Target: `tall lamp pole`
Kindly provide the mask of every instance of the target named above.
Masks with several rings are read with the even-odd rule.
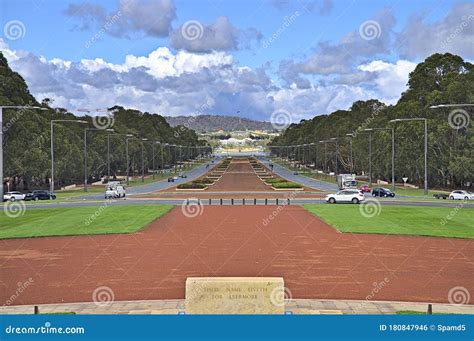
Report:
[[[127,137],[133,137],[133,134],[108,134],[107,136],[108,140],[108,144],[107,153],[108,153],[107,157],[108,163],[108,181],[110,181],[111,171],[110,172],[111,167],[110,162],[110,137],[124,136]]]
[[[83,120],[67,120],[62,119],[58,120],[51,120],[50,123],[50,129],[51,137],[50,135],[51,149],[51,173],[50,192],[53,193],[54,191],[54,131],[53,126],[54,128],[54,123],[65,122],[85,124],[89,123],[88,122]]]
[[[128,186],[129,184],[129,171],[130,167],[129,156],[129,140],[135,138],[133,137],[127,137],[125,141],[126,141],[126,176],[126,182]]]
[[[324,143],[324,172],[327,172],[328,171],[327,166],[327,141],[319,141],[319,143]]]
[[[45,110],[49,110],[46,108],[35,106],[13,106],[8,105],[6,106],[0,106],[0,198],[3,202],[4,191],[3,184],[4,177],[3,172],[3,109],[21,109],[25,110],[30,109]]]
[[[88,156],[87,149],[87,132],[90,131],[101,131],[114,132],[114,129],[105,129],[105,130],[97,128],[85,128],[84,131],[84,192],[87,192],[88,188],[88,182],[87,184],[88,179],[87,164],[87,154]],[[108,143],[109,141],[109,135],[108,137]],[[108,149],[109,147],[109,142],[108,144]],[[108,159],[109,157],[109,152],[108,154]]]
[[[391,158],[392,186],[392,191],[395,191],[395,141],[394,128],[370,128],[364,130],[370,132],[377,130],[387,130],[391,131],[391,138],[392,142],[391,151]]]
[[[349,133],[345,135],[348,137],[349,137],[349,144],[350,152],[349,150],[350,166],[350,170],[351,174],[354,173],[355,165],[354,166],[353,153],[353,139],[355,135],[356,134]]]
[[[427,195],[428,193],[428,164],[427,160],[428,160],[427,156],[428,152],[428,132],[427,125],[428,119],[426,118],[403,118],[399,119],[395,119],[388,122],[392,123],[408,121],[424,121],[424,167],[425,165],[424,174],[424,194]]]
[[[144,141],[148,141],[148,139],[146,138],[141,138],[141,155],[142,161],[141,159],[142,167],[142,175],[141,180],[143,184],[144,181],[145,170],[144,161]]]

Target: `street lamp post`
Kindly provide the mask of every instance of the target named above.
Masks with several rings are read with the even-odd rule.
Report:
[[[338,142],[338,138],[331,138],[330,140],[336,144],[335,162],[335,175],[339,174],[338,173],[338,159],[339,149]]]
[[[355,167],[353,157],[353,141],[354,134],[350,133],[345,135],[349,137],[349,147],[350,151],[349,152],[350,166],[350,170],[351,174],[354,173],[354,169]]]
[[[392,123],[408,121],[424,121],[424,167],[425,165],[424,174],[424,194],[427,195],[428,193],[428,164],[427,160],[428,160],[427,156],[428,152],[428,132],[427,125],[428,119],[426,118],[404,118],[400,119],[395,119],[388,122]]]
[[[324,172],[327,172],[328,171],[327,166],[327,141],[319,141],[319,143],[324,143]]]
[[[84,192],[87,192],[88,188],[88,184],[87,182],[88,178],[87,165],[87,154],[88,156],[87,149],[87,132],[90,131],[101,131],[114,132],[114,129],[105,129],[105,130],[97,128],[85,128],[84,131]],[[108,157],[108,164],[109,162],[109,138],[110,134],[108,134],[108,153],[107,159]],[[110,169],[108,169],[108,173],[110,173]]]
[[[53,126],[54,128],[54,123],[63,122],[68,122],[75,123],[86,124],[89,122],[82,120],[68,120],[61,119],[57,120],[51,120],[50,123],[50,131],[51,137],[50,135],[51,142],[50,140],[51,146],[50,145],[51,151],[51,173],[50,192],[53,193],[54,191],[54,131]]]
[[[141,138],[141,155],[142,161],[141,159],[142,169],[142,175],[141,180],[143,184],[144,181],[145,170],[144,161],[144,141],[148,141],[148,139],[146,138]]]
[[[6,106],[0,106],[0,197],[2,201],[3,199],[4,192],[3,183],[4,176],[3,173],[3,109],[28,109],[49,110],[46,108],[35,106],[13,106],[8,105]]]
[[[391,138],[392,142],[391,151],[391,158],[392,186],[392,191],[395,191],[395,165],[394,167],[395,161],[395,141],[394,128],[368,128],[370,129],[365,129],[365,131],[370,132],[377,130],[387,130],[391,131]]]
[[[111,174],[110,153],[110,137],[122,136],[129,137],[133,137],[133,134],[109,134],[107,135],[108,143],[107,153],[108,169],[108,181],[110,181]],[[128,168],[128,164],[127,162],[127,166]],[[112,130],[113,132],[113,129]]]
[[[130,166],[129,157],[129,140],[135,138],[133,137],[127,137],[125,141],[126,141],[126,164],[127,162],[126,169],[126,182],[128,186],[129,184],[129,170]]]

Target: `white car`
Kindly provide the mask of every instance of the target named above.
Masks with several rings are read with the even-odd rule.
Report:
[[[126,195],[126,191],[124,186],[122,185],[117,185],[115,186],[111,186],[106,189],[105,195],[105,199],[119,198],[127,196]]]
[[[338,192],[334,194],[328,194],[325,198],[325,200],[329,203],[336,203],[341,202],[357,204],[365,200],[365,198],[363,194],[358,190],[350,189],[346,189]]]
[[[452,191],[449,195],[449,199],[454,200],[474,200],[474,194],[470,192],[462,190],[454,190],[456,191]]]
[[[16,191],[12,191],[10,192],[6,192],[4,195],[3,200],[5,201],[9,201],[24,200],[25,198],[25,194],[21,194],[23,193]]]

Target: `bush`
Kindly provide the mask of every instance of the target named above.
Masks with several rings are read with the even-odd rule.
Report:
[[[179,189],[203,189],[207,188],[206,184],[202,183],[198,183],[192,182],[191,183],[187,183],[181,184],[176,187]]]
[[[270,178],[272,179],[267,179],[264,181],[270,184],[279,183],[286,183],[290,181],[284,179],[278,178]]]
[[[278,182],[271,185],[275,188],[302,188],[302,186],[300,184],[292,182],[287,181],[285,182]]]

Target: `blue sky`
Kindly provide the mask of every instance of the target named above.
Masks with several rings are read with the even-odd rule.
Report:
[[[393,104],[404,89],[408,74],[416,64],[434,52],[452,52],[472,61],[474,53],[474,3],[464,1],[409,1],[275,0],[255,1],[193,0],[182,1],[163,0],[55,1],[37,0],[5,0],[0,4],[2,33],[0,46],[12,67],[25,77],[34,95],[53,98],[56,105],[70,109],[93,102],[106,106],[117,104],[167,115],[184,115],[206,113],[230,115],[240,110],[243,116],[268,120],[273,112],[280,110],[290,113],[294,121],[339,109],[346,109],[357,99],[377,98]],[[183,28],[190,22],[197,23],[202,32],[198,40],[183,38]],[[371,25],[376,37],[365,37],[361,29]],[[15,31],[7,32],[12,23],[20,23],[20,36],[14,36]]]

